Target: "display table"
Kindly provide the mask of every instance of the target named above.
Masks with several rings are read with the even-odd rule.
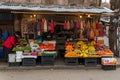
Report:
[[[36,64],[36,60],[37,56],[33,56],[32,55],[28,56],[22,56],[22,66],[35,66]]]
[[[84,65],[87,66],[96,66],[98,63],[98,57],[87,57],[85,58],[84,59]]]
[[[68,65],[78,65],[78,57],[65,57],[65,64]]]
[[[41,65],[54,65],[54,61],[55,57],[53,56],[41,56]]]

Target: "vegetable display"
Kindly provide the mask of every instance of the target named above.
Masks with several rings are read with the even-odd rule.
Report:
[[[13,48],[12,51],[23,51],[27,50],[30,51],[31,49],[31,47],[30,46],[20,47],[22,46],[17,46]]]
[[[20,39],[20,46],[25,46],[23,45],[27,44],[27,41],[24,39]]]

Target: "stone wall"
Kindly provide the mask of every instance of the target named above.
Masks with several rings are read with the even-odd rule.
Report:
[[[120,8],[120,0],[112,0],[110,1],[111,7],[111,9],[114,9],[112,10]]]
[[[4,2],[13,3],[20,3],[23,4],[23,3],[27,4],[25,3],[30,4],[38,4],[51,5],[69,5],[73,6],[86,7],[93,6],[98,7],[99,6],[99,2],[102,0],[0,0],[0,2]]]

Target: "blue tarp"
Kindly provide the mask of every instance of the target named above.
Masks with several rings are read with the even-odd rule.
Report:
[[[3,35],[3,39],[4,41],[8,38],[9,34],[8,30],[6,29]]]
[[[0,58],[4,58],[3,50],[1,48],[0,51]]]

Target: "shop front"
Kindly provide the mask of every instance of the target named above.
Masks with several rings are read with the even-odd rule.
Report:
[[[9,66],[21,66],[19,65],[25,66],[46,65],[56,65],[57,61],[60,60],[60,62],[64,63],[64,65],[74,65],[72,66],[80,65],[91,66],[102,65],[103,70],[104,69],[115,69],[117,60],[114,57],[114,53],[110,50],[108,45],[105,45],[105,41],[104,37],[106,36],[106,31],[107,31],[106,27],[103,22],[99,21],[100,16],[107,10],[101,9],[89,9],[69,8],[40,8],[32,7],[30,11],[16,10],[12,10],[11,13],[15,15],[21,16],[21,18],[20,25],[21,23],[20,29],[23,38],[21,40],[20,44],[13,48],[12,52],[9,55]],[[110,9],[108,12],[111,11]],[[35,11],[32,10],[35,9]]]
[[[14,24],[13,22],[15,21],[12,19],[14,19],[13,14],[12,14],[7,11],[0,11],[0,58],[4,58],[3,49],[3,43],[5,39],[6,39],[9,34],[13,34],[12,33],[14,29],[13,25],[14,27],[13,23]],[[9,32],[9,33],[8,34],[8,32]]]

